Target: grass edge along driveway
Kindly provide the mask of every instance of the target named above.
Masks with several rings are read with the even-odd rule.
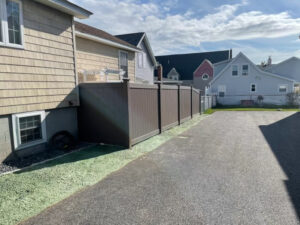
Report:
[[[173,128],[136,145],[130,150],[114,146],[99,146],[88,148],[79,152],[75,152],[65,156],[31,168],[0,177],[0,225],[10,225],[15,224],[36,215],[48,207],[68,197],[78,191],[86,187],[97,183],[111,173],[120,169],[130,162],[147,153],[152,151],[167,141],[199,123],[206,115],[193,117],[193,119],[179,126]]]

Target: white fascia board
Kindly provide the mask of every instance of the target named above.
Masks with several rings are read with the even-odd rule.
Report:
[[[85,19],[90,17],[93,13],[85,9],[70,2],[63,0],[35,0],[35,1],[51,7],[63,12],[68,13],[66,14],[72,15],[80,19]]]
[[[156,68],[157,66],[157,62],[152,49],[150,43],[146,34],[147,33],[145,33],[139,44],[140,44],[143,39],[145,39],[146,46],[149,52],[153,63]]]
[[[83,38],[97,42],[111,46],[126,50],[136,52],[141,52],[141,50],[135,49],[128,46],[117,43],[103,38],[98,37],[88,34],[76,31],[76,36],[79,37]]]

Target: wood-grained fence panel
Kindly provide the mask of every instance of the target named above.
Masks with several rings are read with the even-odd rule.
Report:
[[[155,85],[145,85],[129,84],[129,98],[130,120],[130,127],[131,145],[146,139],[159,133],[159,121],[158,114],[159,116],[158,106],[159,108],[158,101],[158,87]]]
[[[162,131],[163,131],[179,124],[178,116],[178,86],[168,86],[162,85],[161,88],[161,121]]]
[[[193,115],[201,113],[200,112],[200,95],[199,91],[198,91],[194,89],[192,91],[192,110]]]
[[[191,118],[191,88],[189,87],[181,86],[180,89],[180,122],[183,122]]]

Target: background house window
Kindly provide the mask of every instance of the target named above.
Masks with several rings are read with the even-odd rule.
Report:
[[[31,146],[45,142],[46,142],[45,111],[40,111],[42,112],[33,112],[13,115],[13,125],[14,139],[15,147],[17,150],[22,148]]]
[[[143,53],[138,53],[138,66],[139,68],[143,68]]]
[[[238,76],[238,66],[237,65],[233,65],[232,68],[232,76]]]
[[[251,84],[250,90],[252,91],[250,92],[256,92],[256,84]]]
[[[279,92],[282,93],[286,93],[287,91],[287,85],[280,85],[279,88]]]
[[[4,45],[10,46],[13,47],[18,47],[23,45],[23,27],[22,8],[22,4],[20,0],[0,0],[0,42]]]
[[[225,97],[226,90],[226,86],[224,85],[219,85],[218,88],[218,96],[221,97]]]
[[[204,80],[208,80],[209,79],[209,75],[205,73],[205,74],[202,75],[202,79]]]
[[[248,65],[242,65],[242,75],[246,76],[247,74],[248,76],[249,66]]]
[[[128,53],[123,51],[120,51],[119,54],[119,67],[120,67],[119,69],[123,70],[125,72],[123,76],[126,77],[128,77]]]

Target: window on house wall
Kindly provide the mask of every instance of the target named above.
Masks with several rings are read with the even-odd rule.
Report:
[[[205,73],[205,74],[202,75],[202,79],[204,80],[208,80],[209,79],[209,75]]]
[[[141,53],[138,53],[138,66],[139,68],[143,68],[143,53],[139,52]]]
[[[232,68],[232,76],[238,76],[238,66],[237,65],[233,65]]]
[[[128,53],[123,51],[120,51],[119,54],[119,69],[124,71],[124,72],[123,76],[126,77],[128,77]]]
[[[279,92],[282,93],[286,93],[287,91],[287,85],[280,85],[279,88]]]
[[[256,88],[257,90],[256,84],[251,84],[250,89],[251,92],[256,92]]]
[[[0,19],[1,17],[0,26],[0,42],[4,45],[12,47],[22,47],[23,45],[23,27],[22,8],[22,4],[20,0],[0,0]]]
[[[13,120],[14,142],[16,150],[20,149],[38,144],[40,144],[44,142],[46,142],[46,134],[45,113],[46,112],[43,111],[39,112],[33,112],[13,115]]]
[[[225,97],[226,91],[226,86],[224,85],[219,85],[218,88],[218,96],[221,97]]]
[[[142,53],[143,55],[143,68],[147,68],[146,67],[147,56],[146,53]]]
[[[242,75],[247,76],[249,72],[249,65],[242,65]]]

